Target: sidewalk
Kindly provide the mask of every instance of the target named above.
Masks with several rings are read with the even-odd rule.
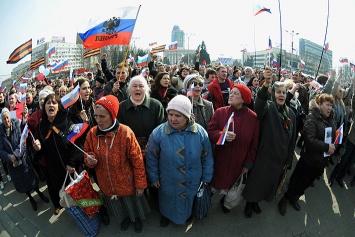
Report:
[[[281,216],[278,211],[277,204],[280,198],[275,198],[272,203],[263,202],[259,204],[262,211],[259,215],[254,214],[249,220],[244,217],[244,210],[245,202],[235,208],[228,214],[223,214],[219,202],[221,195],[214,195],[212,201],[212,207],[207,217],[200,221],[193,221],[190,225],[180,226],[172,224],[165,228],[159,226],[160,217],[155,203],[150,201],[152,213],[148,216],[148,220],[143,221],[143,231],[139,234],[134,233],[133,223],[126,232],[120,232],[120,223],[115,222],[113,218],[108,226],[101,224],[98,236],[183,236],[228,236],[263,237],[320,236],[338,237],[343,236],[355,236],[355,188],[350,187],[351,176],[346,176],[344,180],[346,184],[343,190],[335,181],[332,189],[327,185],[329,174],[335,166],[329,166],[321,178],[315,181],[315,187],[308,188],[305,195],[301,197],[300,202],[301,210],[298,212],[288,203],[286,216]],[[39,209],[34,213],[26,195],[16,192],[12,183],[6,182],[4,191],[0,191],[0,237],[38,236],[42,237],[47,236],[52,237],[63,236],[70,237],[83,236],[69,215],[64,210],[57,216],[53,216],[53,205],[45,203],[39,199],[38,195],[34,196]],[[45,183],[41,183],[41,188],[48,197]],[[2,170],[3,180],[7,179]],[[286,186],[291,171],[287,175]],[[354,168],[351,173],[355,173]]]

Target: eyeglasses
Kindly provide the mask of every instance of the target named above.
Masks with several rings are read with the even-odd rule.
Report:
[[[197,82],[195,81],[190,84],[193,84],[195,86],[199,85],[197,86],[202,87],[203,87],[204,84],[201,82]]]

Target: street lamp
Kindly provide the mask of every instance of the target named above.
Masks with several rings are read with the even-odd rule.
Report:
[[[185,35],[188,39],[188,58],[187,62],[188,60],[188,64],[189,66],[189,61],[190,63],[189,58],[189,41],[190,37],[196,35],[193,33],[185,33]]]
[[[133,43],[133,52],[135,48],[135,41],[140,39],[140,37],[132,37]]]
[[[298,32],[294,32],[294,31],[293,29],[290,33],[288,30],[285,30],[286,32],[290,34],[292,39],[291,44],[291,74],[292,72],[293,56],[294,47],[293,46],[293,39],[294,35],[298,35],[299,34]]]

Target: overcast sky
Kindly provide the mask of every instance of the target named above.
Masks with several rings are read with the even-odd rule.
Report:
[[[263,50],[268,46],[269,35],[274,47],[280,45],[280,18],[278,1],[274,0],[252,1],[231,1],[221,0],[212,2],[184,0],[174,1],[165,0],[143,1],[129,0],[126,5],[121,1],[107,0],[89,0],[83,1],[63,0],[57,1],[45,0],[0,0],[1,8],[0,21],[2,28],[2,41],[0,45],[0,79],[4,79],[4,75],[9,75],[15,66],[30,59],[30,55],[14,65],[7,65],[6,61],[13,50],[23,43],[32,38],[34,48],[37,39],[45,37],[46,41],[50,41],[52,36],[66,36],[66,42],[74,43],[77,31],[81,33],[91,18],[108,14],[107,18],[111,17],[108,10],[126,6],[141,6],[134,32],[135,45],[146,49],[149,43],[156,41],[160,44],[169,44],[171,40],[171,32],[174,25],[178,25],[186,33],[194,33],[190,38],[190,49],[194,49],[204,40],[212,60],[222,56],[225,57],[242,58],[241,48],[246,47],[248,51]],[[299,37],[308,39],[318,44],[323,45],[326,30],[327,10],[327,0],[301,0],[293,1],[281,1],[282,37],[282,47],[290,52],[292,36],[284,30],[293,31],[300,34],[293,36],[294,46],[297,50]],[[330,7],[327,40],[333,53],[333,66],[336,67],[339,63],[339,57],[348,57],[351,62],[355,63],[355,33],[352,25],[355,21],[355,0],[341,0],[339,1],[330,1]],[[257,16],[252,15],[254,3],[271,9],[272,14],[264,12]]]

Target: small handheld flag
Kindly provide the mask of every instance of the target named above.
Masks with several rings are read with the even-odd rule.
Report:
[[[80,124],[75,124],[70,127],[70,131],[71,131],[67,136],[67,138],[70,142],[74,144],[77,139],[86,131],[89,126],[87,123],[78,123]]]
[[[69,107],[75,103],[78,100],[79,96],[80,88],[78,84],[72,91],[61,98],[61,102],[63,106],[65,109]]]
[[[189,91],[187,94],[187,96],[191,96],[190,97],[194,96],[194,83],[192,83]]]
[[[336,130],[335,135],[336,136],[334,144],[342,144],[343,136],[343,124]]]
[[[22,145],[26,140],[28,136],[29,130],[28,125],[26,124],[22,132],[20,140],[20,154],[22,154]]]
[[[232,113],[226,124],[223,129],[221,134],[216,144],[217,145],[224,145],[226,137],[229,127],[230,124],[233,123],[234,123],[234,112],[232,112]]]

